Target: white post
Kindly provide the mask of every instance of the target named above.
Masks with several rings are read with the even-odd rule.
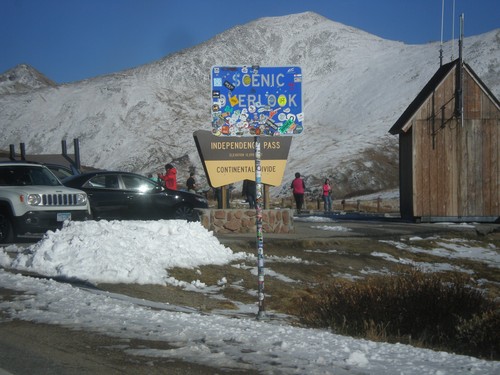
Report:
[[[255,165],[256,197],[256,237],[258,265],[258,301],[259,308],[257,316],[257,319],[261,319],[265,317],[264,300],[264,252],[263,239],[262,216],[263,192],[261,180],[261,149],[259,136],[255,136]]]

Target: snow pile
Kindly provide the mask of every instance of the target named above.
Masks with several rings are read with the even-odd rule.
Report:
[[[46,276],[74,278],[95,283],[113,283],[166,284],[168,276],[167,269],[175,267],[190,268],[210,264],[225,264],[240,257],[219,243],[215,237],[198,223],[191,223],[180,220],[161,220],[159,221],[104,221],[70,222],[61,230],[49,231],[41,241],[35,244],[22,253],[9,265],[5,258],[0,260],[0,264],[21,270],[33,271]]]

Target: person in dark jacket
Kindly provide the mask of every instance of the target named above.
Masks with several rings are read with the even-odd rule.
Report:
[[[246,197],[247,201],[249,204],[249,208],[255,208],[256,206],[256,182],[251,180],[250,180],[245,179],[243,183],[242,191],[242,195]]]
[[[191,172],[189,177],[186,182],[186,185],[188,192],[195,193],[196,193],[196,183],[194,177],[194,172]]]

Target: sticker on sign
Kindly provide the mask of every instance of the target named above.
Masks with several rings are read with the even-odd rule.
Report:
[[[302,75],[301,68],[296,66],[278,67],[240,66],[216,66],[211,68],[212,102],[212,134],[219,136],[289,136],[303,133],[302,90]]]

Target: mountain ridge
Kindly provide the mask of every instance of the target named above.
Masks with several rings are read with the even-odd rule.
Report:
[[[28,152],[59,152],[61,139],[80,138],[82,163],[108,169],[123,169],[146,174],[162,170],[165,163],[174,161],[179,170],[179,183],[186,177],[190,166],[195,166],[201,179],[203,173],[192,135],[195,130],[210,129],[210,67],[219,65],[301,66],[303,71],[304,133],[293,139],[282,185],[271,190],[272,195],[289,194],[288,184],[296,170],[304,175],[309,187],[316,187],[325,176],[333,179],[337,197],[357,191],[374,191],[396,187],[398,183],[398,139],[388,134],[389,129],[439,67],[439,43],[409,45],[396,41],[388,41],[360,30],[335,22],[315,13],[307,12],[280,17],[267,17],[236,26],[198,45],[166,56],[160,60],[119,72],[64,85],[41,87],[35,91],[0,96],[0,128],[5,135],[0,150],[24,141]],[[497,97],[500,92],[500,29],[465,39],[465,59]],[[449,42],[444,45],[445,56],[450,56],[453,45]]]

